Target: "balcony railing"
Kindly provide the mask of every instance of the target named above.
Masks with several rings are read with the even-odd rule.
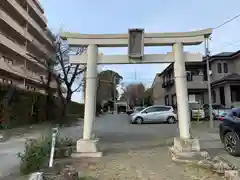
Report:
[[[45,31],[44,33],[44,30],[34,21],[32,17],[30,17],[30,16],[21,5],[16,2],[16,0],[7,0],[10,5],[11,3],[11,6],[15,8],[18,13],[22,15],[25,20],[29,22],[32,27],[37,30],[40,35],[52,46],[52,42],[49,38],[49,36],[48,38]]]
[[[174,84],[174,79],[169,79],[171,80],[168,80],[164,82],[163,81],[162,87],[165,88],[170,86]]]
[[[29,33],[25,31],[25,29],[21,26],[13,19],[4,11],[1,8],[0,10],[0,14],[1,14],[0,18],[4,21],[16,31],[23,37],[31,43],[38,49],[48,58],[50,57],[51,52],[42,44],[35,38]],[[5,34],[3,34],[7,37],[12,41],[15,43],[16,43],[16,41],[12,39],[12,38]]]
[[[207,80],[206,82],[203,75],[194,75],[192,76],[186,76],[187,81],[187,85],[188,89],[203,89],[207,88]],[[163,83],[162,86],[164,88],[172,86],[175,82],[174,79],[170,79],[172,80],[168,80]]]
[[[38,8],[36,4],[34,3],[37,3],[32,1],[34,0],[27,0],[27,4],[28,2],[29,6],[31,6],[31,7],[41,19],[45,24],[47,24],[47,20],[43,13],[40,11],[39,6]]]
[[[24,66],[17,65],[13,65],[8,63],[4,61],[0,61],[0,68],[11,73],[26,79],[28,79],[37,83],[42,83],[42,81],[40,75],[34,72],[30,71],[25,68],[24,67]],[[47,80],[45,76],[44,79],[45,80]]]

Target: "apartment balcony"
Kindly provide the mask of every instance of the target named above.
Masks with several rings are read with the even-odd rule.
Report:
[[[6,0],[18,13],[20,15],[38,32],[39,33],[35,34],[39,36],[39,38],[43,38],[45,41],[46,42],[47,42],[49,46],[53,47],[52,41],[47,35],[45,31],[45,30],[42,29],[33,19],[21,5],[17,2],[15,1],[17,0]]]
[[[35,0],[27,0],[27,2],[29,5],[38,16],[42,21],[44,24],[47,24],[47,19],[44,15],[43,13],[44,13],[41,7],[38,6],[40,6],[39,2],[38,2]]]
[[[23,67],[25,66],[15,65],[9,64],[9,63],[2,60],[0,62],[0,69],[8,72],[16,76],[20,77],[24,79],[27,79],[34,82],[38,84],[42,84],[42,79],[40,75],[34,72],[28,70]],[[43,80],[46,81],[47,81],[46,77],[43,76]]]
[[[207,89],[208,85],[207,86],[207,81],[205,81],[203,76],[201,75],[192,75],[194,76],[186,77],[187,79],[187,88],[190,89]],[[175,82],[174,79],[170,79],[172,80],[169,80],[162,84],[163,89],[164,88],[169,87],[173,85],[174,85]]]
[[[12,39],[11,39],[0,32],[0,46],[1,52],[3,52],[7,54],[11,54],[13,56],[19,56],[23,59],[25,59],[35,64],[39,67],[39,71],[41,69],[42,71],[46,69],[47,68],[36,60],[37,59],[32,58],[26,54],[25,47],[18,44]]]
[[[20,36],[26,39],[31,45],[35,46],[36,49],[39,49],[37,50],[48,58],[50,57],[51,52],[42,44],[28,32],[13,19],[4,11],[1,8],[0,10],[0,19],[19,34],[19,36]]]
[[[26,52],[24,48],[25,47],[18,44],[12,39],[9,38],[11,37],[6,37],[5,34],[4,35],[1,31],[0,34],[0,45],[4,46],[5,47],[19,55],[24,58],[26,56]]]
[[[200,90],[206,89],[208,88],[207,81],[205,81],[203,76],[201,75],[196,75],[192,76],[192,77],[191,81],[187,81],[187,88],[190,89],[202,89]]]

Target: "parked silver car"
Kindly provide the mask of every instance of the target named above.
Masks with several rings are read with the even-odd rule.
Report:
[[[136,124],[141,124],[145,122],[166,122],[170,124],[171,124],[175,123],[177,119],[177,115],[174,111],[173,107],[171,106],[157,105],[153,105],[155,106],[151,106],[144,109],[139,112],[135,112],[132,114],[131,115],[130,119],[132,124],[138,123]]]

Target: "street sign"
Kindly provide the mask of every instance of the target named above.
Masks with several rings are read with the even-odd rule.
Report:
[[[144,29],[129,29],[128,34],[129,35],[128,40],[128,55],[130,60],[134,59],[135,60],[142,60],[142,59],[144,55]]]

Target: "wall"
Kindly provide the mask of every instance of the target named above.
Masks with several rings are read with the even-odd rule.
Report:
[[[158,73],[155,78],[152,86],[153,90],[153,103],[156,104],[164,104],[165,90],[166,89],[162,88],[162,82],[163,84],[162,76],[160,76],[159,78]]]
[[[214,60],[211,64],[211,69],[212,73],[211,77],[211,81],[214,81],[219,80],[228,75],[235,72],[235,64],[233,62],[235,61],[231,60]],[[223,64],[226,63],[227,63],[228,67],[228,73],[224,73]],[[218,73],[218,63],[221,63],[222,65],[222,73]]]

